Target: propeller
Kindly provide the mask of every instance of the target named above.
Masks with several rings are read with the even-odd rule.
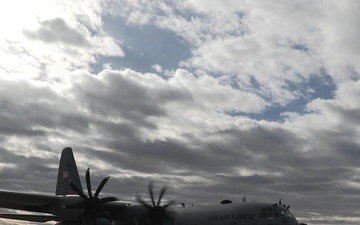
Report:
[[[165,186],[161,189],[158,200],[156,202],[155,200],[153,190],[153,184],[151,181],[148,186],[148,190],[150,195],[151,201],[152,204],[149,204],[142,200],[138,194],[136,197],[137,202],[144,206],[148,211],[148,216],[150,223],[150,225],[163,225],[163,219],[168,220],[172,222],[174,222],[173,218],[167,214],[166,209],[167,208],[172,205],[175,204],[175,201],[171,201],[166,204],[162,205],[161,204],[162,199],[167,189]]]
[[[104,178],[99,185],[94,194],[92,193],[90,175],[90,168],[88,168],[85,175],[88,194],[87,195],[81,190],[72,182],[70,181],[69,185],[84,201],[79,203],[70,205],[66,205],[65,208],[70,209],[79,208],[83,208],[83,212],[82,217],[84,220],[91,219],[93,225],[96,225],[97,218],[103,218],[107,219],[112,224],[112,219],[110,215],[102,208],[102,204],[115,201],[118,201],[118,199],[114,197],[110,197],[100,198],[98,197],[101,191],[107,182],[111,178],[109,177]]]

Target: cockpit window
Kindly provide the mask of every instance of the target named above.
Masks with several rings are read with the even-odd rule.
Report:
[[[278,218],[279,218],[280,215],[279,214],[276,208],[272,207],[265,207],[267,208],[262,208],[260,212],[260,219],[266,220],[265,219],[269,220]]]
[[[286,209],[282,209],[280,212],[280,216],[283,217],[291,217],[289,218],[294,217],[290,211]]]

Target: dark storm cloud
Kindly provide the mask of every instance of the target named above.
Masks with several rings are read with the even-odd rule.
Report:
[[[200,168],[202,172],[207,169],[217,167],[212,165],[204,166],[213,160],[207,155],[203,155],[188,147],[186,143],[168,139],[163,141],[158,140],[154,141],[141,141],[139,138],[130,140],[121,138],[118,140],[115,135],[111,141],[110,139],[108,144],[104,143],[107,148],[113,149],[113,152],[102,153],[97,154],[94,149],[92,154],[94,154],[102,160],[113,165],[118,168],[124,168],[148,174],[176,175],[175,169],[187,170],[193,168]],[[197,167],[194,165],[203,160],[202,166]]]
[[[2,109],[0,113],[0,133],[10,135],[30,135],[34,136],[41,135],[45,135],[44,131],[36,127],[37,124],[46,124],[48,121],[47,116],[43,117],[41,115],[45,110],[47,113],[46,107],[39,103],[43,99],[56,96],[48,89],[42,88],[37,89],[27,82],[21,82],[3,81],[0,85],[0,103]],[[37,101],[32,102],[35,98]]]
[[[311,152],[305,152],[302,146],[303,141],[287,130],[281,129],[272,129],[260,126],[247,130],[231,130],[214,134],[224,138],[220,141],[210,143],[202,142],[196,148],[190,147],[190,143],[167,139],[163,141],[145,142],[136,139],[136,144],[132,143],[115,142],[107,146],[115,150],[105,158],[106,153],[98,156],[104,160],[119,167],[158,175],[161,183],[165,182],[161,176],[173,175],[174,179],[168,179],[174,188],[174,195],[189,200],[196,197],[200,202],[213,201],[221,196],[241,199],[242,195],[247,195],[249,199],[260,200],[276,201],[280,198],[286,199],[289,204],[297,201],[297,208],[305,210],[310,207],[322,207],[321,212],[329,211],[346,213],[347,209],[338,210],[336,205],[330,203],[334,201],[347,203],[346,197],[333,196],[340,193],[345,196],[357,192],[356,188],[345,188],[346,184],[341,182],[347,177],[351,177],[354,172],[353,168],[335,164],[336,160],[329,156],[316,155]],[[177,175],[183,176],[190,175],[201,177],[211,182],[198,185],[190,184],[185,180],[177,179]],[[251,171],[260,171],[249,175],[242,175],[234,171],[240,168],[245,168]],[[319,202],[323,204],[327,201],[328,207],[318,206]],[[299,194],[305,194],[301,199],[297,199]],[[190,172],[176,172],[178,171],[192,171]],[[119,157],[114,157],[119,153]],[[179,185],[183,188],[178,189]]]
[[[181,190],[176,190],[177,193],[182,192],[183,198],[197,198],[204,202],[220,198],[213,196],[242,195],[258,196],[256,200],[261,200],[259,193],[277,193],[280,195],[270,200],[274,201],[279,197],[286,195],[280,192],[289,192],[292,187],[283,187],[282,191],[277,187],[288,181],[285,173],[280,177],[270,174],[281,170],[277,166],[271,167],[269,160],[273,159],[267,156],[273,154],[269,151],[259,153],[264,159],[255,161],[247,150],[243,150],[239,145],[250,146],[254,144],[249,140],[247,141],[248,136],[257,135],[257,130],[261,136],[265,136],[264,132],[268,132],[269,136],[268,141],[272,139],[270,130],[263,129],[261,131],[255,129],[255,131],[240,131],[235,136],[242,141],[231,143],[238,146],[235,150],[221,142],[216,143],[217,149],[223,150],[218,152],[205,143],[195,149],[190,148],[188,143],[175,142],[170,140],[147,143],[140,145],[133,151],[127,151],[118,146],[114,147],[131,158],[124,157],[122,160],[118,157],[108,157],[120,159],[120,160],[114,163],[120,167],[134,169],[140,171],[145,171],[162,175],[184,176],[189,175],[202,177],[212,182],[210,183],[200,183],[199,186],[193,185],[188,185],[189,181],[176,179],[170,181],[175,187],[180,183],[182,187]],[[238,168],[249,168],[250,163],[255,170],[263,170],[268,172],[264,174],[242,175],[234,171]],[[288,166],[287,162],[279,165],[281,167]],[[293,155],[287,153],[287,156],[290,160]],[[185,172],[176,173],[177,170],[189,172]],[[267,147],[272,147],[270,142]],[[306,189],[309,187],[302,187]]]
[[[148,87],[146,83],[139,84],[136,79],[131,79],[131,76],[140,76],[132,71],[115,71],[110,73],[100,74],[100,78],[95,76],[93,77],[87,76],[82,82],[74,86],[74,91],[77,95],[77,97],[85,107],[90,109],[93,113],[111,118],[121,118],[135,123],[139,126],[144,126],[152,129],[156,129],[156,124],[149,122],[148,117],[152,116],[157,117],[166,116],[166,111],[162,105],[173,101],[181,101],[192,97],[188,94],[180,90],[174,90],[170,87],[160,86],[154,86],[150,83]],[[149,83],[152,82],[150,78]]]
[[[52,128],[50,129],[61,128],[75,130],[84,132],[89,124],[89,120],[82,114],[77,111],[76,108],[68,108],[70,103],[64,98],[60,96],[49,87],[38,87],[26,81],[3,81],[0,85],[0,102],[2,109],[0,113],[0,132],[4,135],[15,135],[38,136],[46,136],[45,128]]]
[[[64,44],[79,46],[85,46],[89,44],[82,34],[77,30],[68,26],[65,21],[61,18],[57,18],[40,22],[41,27],[37,30],[33,31],[23,30],[24,35],[29,38],[35,40],[40,40],[46,43],[53,43],[60,42]]]
[[[113,149],[113,152],[106,152],[98,153],[94,150],[89,154],[94,154],[100,159],[117,167],[152,174],[180,176],[192,175],[202,177],[211,180],[215,184],[217,190],[222,189],[224,193],[254,193],[253,188],[255,186],[263,190],[268,188],[268,191],[279,192],[290,190],[295,187],[297,187],[296,191],[309,191],[309,186],[301,184],[301,180],[295,181],[305,176],[299,177],[297,171],[301,165],[304,165],[305,158],[301,157],[295,150],[291,151],[291,146],[298,141],[284,130],[273,130],[259,127],[246,131],[234,130],[215,134],[219,137],[223,137],[222,141],[208,143],[198,140],[198,144],[195,148],[189,143],[172,139],[149,141],[143,141],[133,136],[128,139],[119,139],[115,136],[103,142],[107,148]],[[261,172],[251,175],[241,175],[236,171],[240,168],[248,168]],[[205,192],[210,191],[211,187],[205,187],[203,184],[197,191]],[[295,184],[291,187],[287,187],[285,184],[290,181]],[[226,184],[230,184],[237,186],[237,191]],[[263,142],[267,144],[267,149],[263,150]],[[281,176],[271,175],[276,172],[281,173]],[[259,174],[265,171],[270,172],[269,174]],[[291,179],[292,175],[297,175],[296,179]],[[270,150],[277,148],[278,152]],[[284,139],[279,138],[284,135]]]
[[[158,173],[162,174],[185,175],[183,171],[196,171],[197,174],[205,174],[209,172],[232,172],[233,167],[239,165],[245,165],[244,161],[252,159],[248,152],[237,151],[229,148],[225,143],[208,143],[197,140],[198,143],[195,147],[193,143],[168,138],[164,140],[143,141],[140,137],[128,134],[134,134],[134,132],[128,132],[125,136],[114,133],[102,142],[108,148],[113,149],[113,153],[102,153],[98,155],[102,159],[117,166],[130,169],[141,172],[145,171],[150,174]],[[110,127],[117,127],[114,123],[112,126],[107,125],[106,130]],[[180,174],[177,174],[176,170],[181,170]],[[127,126],[124,127],[129,130]]]
[[[332,163],[335,167],[337,166],[341,166],[344,168],[354,168],[358,167],[358,160],[360,156],[360,144],[356,141],[358,136],[357,125],[356,123],[349,123],[344,121],[332,129],[327,130],[317,131],[313,134],[313,138],[309,140],[311,142],[311,146],[321,158],[318,162],[328,164]],[[339,115],[341,119],[341,117],[347,115],[346,111],[343,115]]]
[[[223,144],[229,149],[236,152],[244,158],[238,163],[247,168],[258,170],[255,168],[260,168],[264,170],[271,168],[273,171],[276,167],[277,171],[281,172],[283,168],[299,166],[301,161],[305,161],[304,157],[301,153],[301,140],[294,134],[284,129],[279,128],[273,129],[262,126],[258,126],[247,130],[239,130],[235,129],[222,132],[225,141]],[[243,157],[247,155],[248,155],[248,159]]]
[[[299,144],[300,140],[286,130],[278,129],[268,129],[260,126],[246,131],[234,130],[212,134],[222,141],[208,143],[197,139],[198,144],[194,147],[192,143],[172,139],[148,141],[142,141],[136,134],[135,128],[125,124],[107,124],[102,128],[106,133],[107,139],[103,141],[104,146],[114,151],[98,153],[95,149],[90,152],[103,161],[111,164],[118,168],[124,168],[151,174],[174,175],[187,175],[182,171],[194,171],[188,174],[203,176],[209,172],[216,174],[229,174],[220,176],[214,176],[213,180],[219,183],[239,183],[246,186],[262,186],[266,184],[267,188],[276,190],[280,192],[288,190],[308,192],[312,190],[321,191],[321,185],[325,186],[329,184],[329,177],[322,174],[327,171],[326,165],[317,166],[315,162],[327,162],[319,158],[308,159],[308,155],[302,152]],[[236,173],[237,168],[245,168],[260,172],[267,171],[271,174],[256,174],[245,176]],[[352,172],[344,169],[333,167],[332,176],[340,176]],[[307,174],[304,170],[312,174],[313,179]],[[278,172],[280,176],[270,175]],[[307,183],[313,183],[311,188]],[[292,187],[285,184],[292,183]]]
[[[54,165],[58,164],[59,156],[48,157],[44,158],[43,154],[39,155],[31,155],[27,157],[18,154],[15,150],[10,148],[8,149],[0,148],[0,153],[1,163],[9,163],[11,166],[4,166],[0,171],[2,182],[1,189],[5,190],[22,191],[35,191],[51,193],[55,191],[55,185],[54,180],[56,179],[57,169]]]

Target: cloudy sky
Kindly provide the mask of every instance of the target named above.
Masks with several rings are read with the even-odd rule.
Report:
[[[145,196],[147,183],[152,179],[159,190],[163,184],[169,187],[167,198],[186,203],[216,203],[223,199],[238,201],[246,194],[248,201],[276,202],[281,198],[292,210],[299,220],[311,224],[359,224],[360,188],[360,61],[360,2],[328,0],[320,1],[197,1],[98,0],[62,1],[41,0],[33,1],[13,0],[0,3],[0,173],[2,190],[54,193],[60,152],[65,147],[72,146],[82,178],[87,168],[91,167],[94,186],[108,174],[112,178],[103,191],[126,201],[132,201],[137,192]]]

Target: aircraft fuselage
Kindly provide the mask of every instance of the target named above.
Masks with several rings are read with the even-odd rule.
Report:
[[[252,203],[235,203],[215,205],[211,205],[187,207],[176,209],[176,216],[175,225],[269,225],[297,225],[299,224],[295,218],[287,208],[276,204],[262,203]]]

